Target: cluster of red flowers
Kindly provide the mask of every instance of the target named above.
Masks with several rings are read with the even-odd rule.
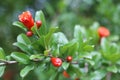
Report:
[[[30,37],[31,36],[33,35],[33,31],[32,33],[31,29],[34,25],[34,20],[31,13],[29,12],[31,11],[28,11],[24,12],[18,16],[20,22],[24,24],[24,25],[28,30],[29,31],[25,34]],[[36,21],[35,23],[38,29],[41,27],[42,23],[41,21]]]

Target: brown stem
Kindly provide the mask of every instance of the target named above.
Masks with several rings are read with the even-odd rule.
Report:
[[[19,62],[15,61],[10,61],[0,60],[0,66],[10,65],[11,64],[15,64]],[[43,60],[38,59],[34,59],[30,61],[38,62],[41,62]]]
[[[108,72],[106,76],[106,80],[111,80],[112,72]]]
[[[19,62],[15,61],[1,61],[0,59],[0,66],[8,65],[11,64],[15,64]]]
[[[88,63],[85,63],[85,65],[84,69],[87,74],[88,71]]]

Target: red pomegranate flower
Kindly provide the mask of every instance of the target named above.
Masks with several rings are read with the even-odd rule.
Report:
[[[27,30],[31,30],[31,28],[34,24],[34,21],[31,13],[29,12],[31,11],[28,11],[24,12],[18,16],[20,22],[21,22],[29,29]]]
[[[108,37],[110,34],[110,32],[107,28],[103,27],[99,27],[98,29],[98,33],[101,39],[103,37]]]

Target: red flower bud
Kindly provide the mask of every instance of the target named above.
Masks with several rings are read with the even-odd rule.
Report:
[[[33,35],[32,31],[29,31],[25,34],[29,37],[31,37]]]
[[[40,26],[41,28],[42,22],[38,20],[39,21],[36,21],[37,28],[39,29]]]
[[[110,34],[109,30],[107,28],[103,27],[99,27],[98,29],[98,33],[101,39],[103,37],[108,37]]]
[[[69,62],[73,61],[72,60],[72,56],[67,56],[66,60]]]
[[[27,30],[31,30],[31,28],[34,24],[34,21],[32,15],[29,11],[25,11],[27,12],[24,12],[20,15],[18,17],[20,22],[21,22],[29,29]]]
[[[70,78],[70,75],[65,71],[63,71],[63,76],[67,78]]]
[[[59,58],[52,57],[51,60],[51,61],[53,65],[53,66],[58,67],[60,67],[62,64],[62,60]]]

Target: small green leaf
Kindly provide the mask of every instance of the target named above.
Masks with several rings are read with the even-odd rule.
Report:
[[[99,80],[103,79],[106,75],[106,71],[104,70],[97,70],[93,72],[92,72],[89,77],[89,80]]]
[[[116,66],[114,65],[107,67],[107,71],[115,73],[117,73],[117,71],[118,71]]]
[[[12,23],[14,24],[13,25],[18,27],[24,30],[25,31],[27,31],[27,28],[25,28],[24,24],[20,23],[22,22],[17,21]]]
[[[57,32],[59,33],[54,33],[51,40],[51,43],[61,45],[68,43],[68,41],[66,37],[62,32]]]
[[[83,48],[84,51],[92,51],[94,49],[94,45],[85,45]]]
[[[32,53],[28,46],[30,45],[26,45],[22,43],[18,42],[12,44],[18,47],[23,51],[29,54],[31,54]]]
[[[1,47],[0,50],[0,59],[6,60],[5,59],[5,53],[3,49]]]
[[[34,65],[29,65],[27,66],[21,70],[20,75],[23,79],[30,71],[34,69]]]
[[[69,63],[67,62],[63,62],[62,65],[63,69],[66,70],[67,70],[68,66],[69,68]]]
[[[26,54],[19,52],[13,52],[11,55],[11,57],[15,59],[17,61],[23,64],[28,64],[30,62],[29,58]]]
[[[81,37],[86,36],[86,32],[85,28],[79,25],[76,25],[74,29],[74,37],[77,39],[79,39],[81,35],[83,36]]]
[[[42,59],[41,60],[45,57],[43,56],[42,56],[38,54],[36,55],[31,55],[30,58],[31,60],[36,59],[40,59],[38,60]]]
[[[51,27],[48,33],[45,37],[45,41],[47,46],[49,45],[51,37],[52,37],[53,33],[57,30],[58,30],[58,27]]]
[[[78,49],[78,42],[70,42],[62,46],[60,46],[60,53],[62,54],[71,55],[71,56],[75,54],[75,53]]]
[[[47,32],[46,27],[46,23],[44,15],[42,11],[40,10],[41,11],[37,11],[35,15],[35,21],[40,20],[42,21],[42,25],[39,30],[40,35],[45,35]]]
[[[5,66],[0,66],[0,77],[2,77],[2,75],[3,75],[5,70]]]
[[[31,43],[31,42],[29,38],[24,34],[20,34],[19,36],[18,34],[17,41],[26,45],[32,44]]]
[[[50,52],[50,50],[45,50],[44,53],[45,56],[48,56]]]

